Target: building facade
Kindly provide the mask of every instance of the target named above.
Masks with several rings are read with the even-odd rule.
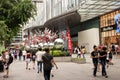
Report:
[[[108,37],[115,37],[110,39],[109,44],[114,43],[116,44],[117,43],[119,32],[117,35],[115,32],[115,27],[111,27],[116,25],[113,19],[113,15],[114,17],[116,13],[119,13],[119,11],[107,14],[111,11],[114,10],[119,7],[118,1],[108,0],[110,1],[105,0],[101,1],[102,0],[35,0],[32,2],[34,2],[37,8],[37,15],[35,16],[35,20],[31,19],[29,21],[27,25],[25,25],[23,30],[28,37],[29,38],[34,35],[34,32],[38,32],[42,27],[48,27],[54,30],[55,31],[58,29],[62,30],[67,28],[65,27],[69,27],[72,39],[73,45],[76,46],[86,46],[89,51],[91,51],[94,44],[95,45],[99,45],[101,44],[108,45]],[[76,14],[70,12],[75,11],[81,16],[81,19],[77,19],[78,15],[77,17]],[[89,37],[94,37],[94,41],[85,41],[90,39],[89,38]],[[33,27],[38,27],[34,29]],[[32,30],[36,30],[34,31],[32,33]],[[92,34],[97,34],[93,36]],[[92,30],[93,32],[93,33],[91,32]],[[118,36],[116,37],[113,36]],[[74,15],[70,15],[72,14]],[[74,17],[71,17],[72,16]],[[78,23],[75,23],[76,22]],[[111,29],[113,30],[110,30]],[[94,43],[95,42],[97,43]]]
[[[115,22],[115,15],[120,14],[120,10],[117,10],[113,11],[109,13],[105,14],[101,16],[100,17],[100,34],[101,44],[109,46],[113,43],[114,44],[120,45],[120,33],[117,33],[116,30],[117,26]]]

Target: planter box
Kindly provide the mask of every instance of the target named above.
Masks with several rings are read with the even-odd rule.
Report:
[[[86,59],[80,58],[72,58],[72,62],[80,64],[85,64],[86,63]]]
[[[71,62],[71,58],[72,60],[71,56],[67,56],[69,57],[54,57],[55,62]]]

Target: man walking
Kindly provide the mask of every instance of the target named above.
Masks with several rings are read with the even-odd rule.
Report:
[[[49,48],[45,48],[45,54],[42,55],[43,64],[44,74],[44,79],[46,80],[50,80],[50,75],[53,64],[57,67],[55,68],[58,69],[58,68],[54,61],[52,56],[51,56],[49,52]]]
[[[105,47],[103,47],[101,52],[100,53],[100,58],[99,58],[101,62],[102,68],[102,76],[106,76],[104,77],[108,78],[106,71],[106,67],[105,69],[106,64],[107,52],[106,50],[108,49]]]
[[[36,73],[39,73],[39,71],[42,72],[42,55],[46,52],[43,52],[41,48],[39,48],[36,54],[36,58],[37,62],[38,72]]]
[[[91,56],[93,62],[94,68],[93,72],[93,76],[96,77],[97,70],[98,62],[98,53],[97,46],[95,44],[93,47],[94,51],[92,51]]]

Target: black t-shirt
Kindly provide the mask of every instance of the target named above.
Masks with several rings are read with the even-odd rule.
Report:
[[[52,65],[51,60],[53,59],[53,55],[52,57],[49,53],[46,53],[42,55],[43,65],[44,69],[47,70],[51,70],[52,69]]]
[[[93,58],[91,59],[96,60],[98,60],[98,57],[96,58],[94,57],[98,56],[98,55],[98,51],[93,51],[92,53],[91,51],[91,55]]]
[[[98,58],[101,60],[106,60],[107,56],[107,52],[105,51],[101,51],[100,54],[100,56],[105,56],[103,57]]]
[[[115,51],[115,47],[116,46],[112,45],[112,51]]]

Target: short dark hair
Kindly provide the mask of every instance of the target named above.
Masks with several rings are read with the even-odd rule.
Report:
[[[106,51],[108,49],[105,47],[103,47],[102,50]]]
[[[94,45],[93,48],[94,49],[98,46]]]
[[[49,48],[45,48],[45,52],[49,53]]]
[[[39,51],[42,51],[42,48],[38,48]]]

